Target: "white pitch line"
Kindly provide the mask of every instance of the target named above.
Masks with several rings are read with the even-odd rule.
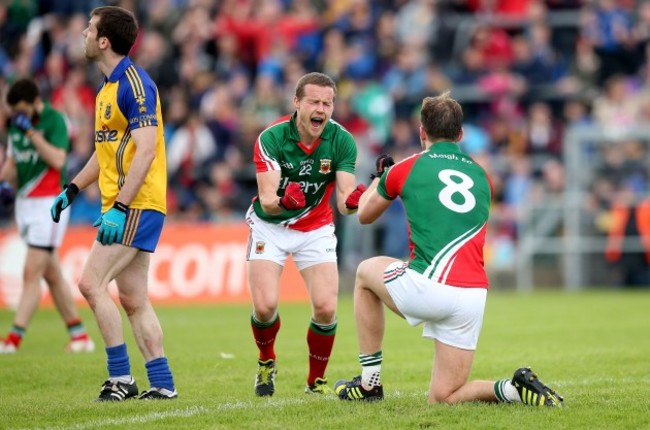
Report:
[[[188,418],[216,411],[228,411],[246,409],[251,409],[284,407],[289,406],[306,404],[311,402],[305,399],[296,398],[292,399],[281,399],[277,400],[271,399],[256,401],[247,401],[227,402],[216,406],[215,408],[209,408],[202,406],[194,406],[183,409],[179,409],[148,413],[143,415],[139,415],[116,418],[109,418],[89,421],[68,426],[59,426],[31,429],[24,428],[12,430],[79,430],[94,429],[111,425],[115,425],[119,426],[133,424],[144,424],[171,418],[183,417]],[[387,399],[394,398],[398,398],[419,397],[426,396],[426,393],[404,393],[399,391],[395,391],[386,396]],[[335,397],[319,398],[318,400],[330,400],[334,401],[339,400]]]

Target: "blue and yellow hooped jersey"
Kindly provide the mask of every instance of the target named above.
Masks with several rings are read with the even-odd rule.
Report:
[[[102,198],[102,214],[110,209],[114,203],[120,190],[124,184],[136,151],[136,147],[130,132],[136,128],[152,126],[157,127],[156,142],[156,155],[138,193],[129,206],[134,209],[150,209],[166,214],[166,195],[167,177],[164,132],[160,101],[157,87],[145,71],[131,62],[130,57],[125,57],[117,66],[109,77],[105,79],[99,87],[96,99],[95,128],[95,148],[98,162],[100,167],[99,182]]]

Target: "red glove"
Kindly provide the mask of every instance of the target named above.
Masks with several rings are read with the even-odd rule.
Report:
[[[358,209],[360,198],[362,194],[367,190],[366,186],[360,183],[350,194],[346,200],[345,204],[347,209],[352,209],[350,210]]]
[[[285,189],[285,193],[283,197],[281,197],[279,204],[283,209],[288,210],[295,210],[303,208],[306,206],[306,199],[304,194],[299,184],[295,182],[289,182]]]

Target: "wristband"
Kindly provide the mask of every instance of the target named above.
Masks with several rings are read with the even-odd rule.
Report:
[[[118,201],[115,201],[115,202],[112,207],[124,213],[126,213],[128,210],[128,206]]]
[[[71,182],[71,183],[64,185],[64,189],[68,192],[69,192],[72,198],[76,197],[76,196],[79,192],[80,191],[77,185]]]

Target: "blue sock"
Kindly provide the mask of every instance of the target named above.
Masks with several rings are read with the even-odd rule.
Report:
[[[131,375],[129,357],[127,351],[127,345],[124,343],[113,347],[106,347],[107,358],[107,365],[110,378],[122,376]]]
[[[174,391],[174,384],[172,374],[166,357],[159,357],[144,364],[147,370],[147,374],[151,387],[162,388],[172,391]]]

